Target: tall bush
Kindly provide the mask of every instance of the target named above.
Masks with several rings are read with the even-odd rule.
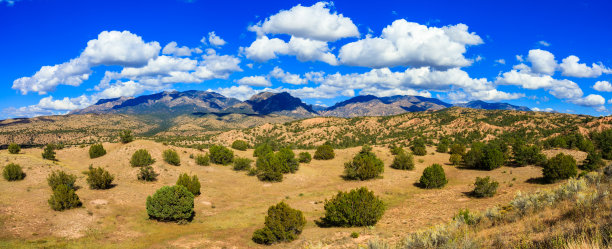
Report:
[[[155,161],[151,156],[149,152],[145,149],[139,149],[133,154],[131,158],[130,163],[133,167],[138,167],[147,166],[153,164]]]
[[[195,196],[201,195],[200,194],[201,185],[197,176],[198,175],[194,175],[190,178],[188,174],[185,173],[180,175],[176,183],[176,185],[180,185],[185,187],[188,190]]]
[[[233,159],[234,156],[233,151],[223,146],[219,145],[214,145],[209,148],[209,153],[210,161],[213,163],[223,165],[227,165],[231,163]]]
[[[74,189],[64,184],[60,184],[55,188],[53,189],[53,193],[48,202],[51,208],[56,211],[61,211],[77,207],[81,207],[82,203],[79,198]]]
[[[20,146],[19,145],[15,143],[11,143],[10,145],[9,143],[8,150],[10,154],[18,154],[21,150]]]
[[[414,168],[414,159],[412,155],[412,154],[406,152],[402,152],[396,155],[391,166],[391,168],[405,170],[413,170]]]
[[[250,159],[249,158],[235,157],[233,163],[233,169],[237,171],[246,170],[244,171],[251,169],[251,163],[254,162]]]
[[[104,148],[102,144],[94,144],[90,146],[89,151],[89,155],[91,159],[100,157],[105,155],[106,154],[106,150]]]
[[[364,187],[352,190],[349,192],[340,192],[330,200],[326,200],[324,206],[325,212],[325,216],[321,218],[320,224],[328,226],[338,226],[342,227],[361,226],[373,226],[378,222],[384,213],[386,208],[384,203],[379,197],[375,196],[373,192]]]
[[[447,181],[444,170],[440,164],[434,164],[424,169],[423,173],[419,181],[421,187],[429,189],[436,188],[441,188],[446,185]]]
[[[474,182],[475,187],[472,193],[475,197],[483,198],[484,197],[490,197],[494,196],[497,191],[499,184],[496,180],[491,180],[489,176],[483,178],[479,177],[476,178],[475,183]]]
[[[234,149],[242,151],[246,151],[247,150],[249,146],[247,142],[243,140],[236,140],[232,143],[231,147]]]
[[[24,179],[25,175],[20,165],[13,163],[11,163],[4,167],[3,172],[3,177],[8,181],[16,181]]]
[[[55,146],[52,144],[48,144],[44,149],[42,154],[42,158],[45,159],[55,161],[56,159]]]
[[[274,151],[272,146],[270,144],[266,143],[262,143],[262,144],[257,145],[254,150],[253,155],[254,157],[258,157],[267,155],[269,153]]]
[[[416,140],[412,142],[411,149],[414,155],[421,156],[423,156],[427,154],[426,146],[424,141],[420,139],[416,139]]]
[[[312,158],[311,154],[308,152],[301,152],[300,154],[299,152],[298,161],[301,163],[307,163],[311,162]]]
[[[360,180],[366,180],[378,177],[384,170],[384,165],[382,161],[372,152],[372,148],[366,145],[362,149],[353,159],[352,161],[345,163],[344,177],[347,179]]]
[[[544,179],[550,182],[554,182],[558,180],[565,179],[576,176],[577,174],[577,168],[575,159],[571,155],[567,155],[562,153],[559,153],[554,157],[548,160],[548,161],[543,168],[542,171]]]
[[[161,221],[175,221],[188,220],[192,219],[195,214],[194,211],[194,196],[188,189],[181,185],[177,185],[175,186],[165,186],[156,191],[152,196],[148,196],[146,202],[146,208],[149,218]]]
[[[114,176],[112,176],[109,172],[104,169],[100,167],[96,168],[90,165],[89,169],[86,173],[87,177],[86,181],[90,186],[91,189],[108,189],[113,186],[112,185],[112,181],[114,180]]]
[[[156,181],[157,177],[159,174],[154,171],[153,167],[149,165],[149,166],[140,167],[140,170],[137,176],[137,179],[143,181]]]
[[[328,144],[323,144],[325,145],[318,146],[316,150],[314,155],[314,159],[319,160],[329,160],[334,158],[335,156],[335,154],[332,146]]]
[[[76,189],[75,183],[76,179],[76,175],[69,174],[63,171],[53,171],[47,178],[48,185],[53,189],[54,189],[61,185],[64,185],[72,189]]]
[[[306,223],[306,219],[301,211],[293,208],[283,202],[281,202],[276,205],[269,207],[265,220],[265,224],[264,228],[256,230],[253,234],[252,239],[255,242],[259,244],[264,244],[268,245],[279,242],[289,242],[298,238],[302,231]]]
[[[124,144],[132,142],[134,139],[131,130],[124,130],[119,133],[119,136],[121,143],[125,143]]]
[[[605,165],[605,163],[603,162],[601,154],[595,151],[590,151],[592,152],[589,152],[586,158],[581,165],[580,168],[587,171],[594,171],[599,169]]]
[[[210,159],[209,154],[204,155],[200,154],[196,156],[195,159],[196,164],[202,166],[209,166]]]
[[[294,153],[290,148],[286,147],[282,148],[277,152],[275,154],[280,164],[280,167],[281,173],[294,173],[298,170],[299,166],[299,164],[296,158]]]
[[[164,151],[162,155],[165,162],[171,165],[178,166],[180,166],[180,158],[178,154],[175,150],[171,149],[168,149]]]
[[[280,166],[280,162],[276,156],[273,152],[269,152],[267,155],[258,157],[256,163],[257,178],[261,181],[281,182],[283,178],[283,175]]]

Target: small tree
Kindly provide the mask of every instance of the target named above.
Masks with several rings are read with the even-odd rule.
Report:
[[[251,163],[253,162],[251,159],[239,157],[235,157],[233,163],[233,169],[237,171],[246,170],[244,171],[251,169]]]
[[[128,143],[132,142],[134,139],[131,130],[124,130],[119,133],[119,135],[120,141],[125,144]]]
[[[421,156],[423,156],[427,154],[426,146],[424,141],[420,139],[416,139],[412,144],[411,149],[414,155]]]
[[[175,185],[179,185],[184,186],[188,190],[195,196],[201,195],[200,194],[201,185],[197,176],[198,175],[192,175],[194,176],[190,177],[185,173],[180,175]]]
[[[16,181],[24,179],[25,175],[25,174],[22,170],[22,168],[17,164],[11,163],[4,167],[3,172],[3,177],[8,181]]]
[[[232,143],[231,147],[234,149],[242,151],[246,151],[247,150],[249,146],[247,142],[243,140],[236,140]]]
[[[252,240],[257,243],[269,245],[278,242],[289,242],[298,238],[302,231],[306,223],[306,219],[301,211],[293,208],[283,202],[281,202],[276,205],[269,207],[268,214],[265,219],[265,227],[261,229],[256,230],[253,234]]]
[[[262,144],[257,145],[254,150],[253,155],[254,157],[258,157],[267,155],[269,153],[274,151],[272,146],[270,144],[266,143],[262,143]]]
[[[75,192],[75,189],[63,184],[61,184],[53,189],[53,193],[51,197],[48,201],[51,208],[56,211],[61,211],[81,206],[82,204],[78,196]]]
[[[404,149],[402,147],[395,145],[391,145],[390,147],[390,151],[392,155],[398,155],[400,153],[404,152]]]
[[[328,144],[323,144],[325,145],[318,146],[314,156],[314,159],[321,160],[329,160],[334,158],[335,156],[334,150],[333,150],[332,146]]]
[[[155,161],[151,156],[149,152],[145,149],[139,149],[133,154],[131,158],[130,163],[133,167],[138,167],[147,166],[153,164]]]
[[[296,158],[294,153],[290,148],[286,147],[285,148],[281,148],[275,155],[278,160],[280,164],[280,167],[281,173],[294,173],[298,170],[299,166],[299,164]]]
[[[100,167],[96,168],[94,168],[90,164],[89,169],[86,173],[87,177],[87,182],[90,186],[91,189],[108,189],[113,186],[112,185],[112,181],[114,180],[114,176],[113,176],[107,171]]]
[[[149,165],[149,166],[140,167],[140,170],[137,176],[137,179],[143,181],[156,181],[157,177],[159,174],[154,171],[153,167]]]
[[[462,160],[462,156],[459,154],[451,154],[449,160],[452,165],[457,165],[461,164]]]
[[[345,178],[350,179],[357,180],[366,180],[378,177],[384,170],[384,165],[382,161],[372,152],[372,148],[366,145],[362,149],[353,159],[352,161],[345,163]]]
[[[429,189],[436,188],[442,188],[447,182],[447,180],[445,176],[445,173],[441,165],[437,164],[434,164],[430,166],[426,168],[425,168],[419,182],[421,186],[421,187]]]
[[[577,172],[576,162],[574,158],[570,155],[566,155],[561,152],[554,157],[549,160],[545,165],[542,170],[544,178],[549,182],[555,182],[556,180],[565,179],[576,176]]]
[[[406,152],[402,152],[398,154],[397,154],[394,159],[392,165],[391,163],[391,168],[405,170],[413,170],[414,168],[414,159],[412,155],[412,154]]]
[[[436,152],[442,153],[446,153],[448,150],[448,141],[444,140],[439,142],[436,148]]]
[[[528,164],[537,165],[543,165],[546,161],[546,156],[541,153],[541,148],[535,145],[529,146],[518,143],[512,148],[513,155],[516,165],[521,166],[530,165]]]
[[[91,159],[100,157],[105,155],[106,154],[106,150],[104,148],[102,144],[93,144],[92,146],[91,144],[89,151],[89,155]]]
[[[210,159],[211,162],[216,164],[227,165],[231,163],[233,159],[234,156],[233,151],[223,146],[219,145],[214,145],[209,148],[210,157],[209,155]]]
[[[265,181],[278,182],[282,181],[283,177],[282,171],[280,167],[281,164],[277,157],[273,152],[269,152],[267,155],[258,157],[256,164],[256,172],[257,176],[260,181]]]
[[[465,155],[466,151],[466,147],[463,144],[455,143],[450,147],[450,151],[448,151],[452,154],[457,154],[462,156]]]
[[[19,145],[15,143],[11,143],[10,145],[9,143],[8,150],[10,154],[17,154],[19,153],[21,149]]]
[[[45,159],[54,161],[56,160],[55,153],[55,146],[52,144],[48,144],[44,149],[43,153],[42,154],[42,158]]]
[[[165,162],[171,165],[178,166],[180,165],[180,158],[178,154],[175,150],[171,149],[170,149],[163,151],[163,158]]]
[[[52,189],[54,189],[61,185],[64,185],[72,189],[76,189],[75,183],[76,179],[76,175],[68,174],[63,171],[54,171],[48,176],[47,180],[49,185]]]
[[[150,219],[155,219],[161,221],[172,221],[189,220],[193,218],[194,214],[194,196],[188,189],[181,185],[177,185],[175,186],[165,186],[156,191],[156,193],[147,197],[146,204],[147,213]]]
[[[590,171],[594,171],[599,169],[605,165],[605,163],[603,162],[601,154],[597,152],[593,151],[592,151],[590,152],[589,152],[586,158],[583,162],[580,168],[583,170]]]
[[[210,158],[208,154],[204,155],[200,154],[196,156],[195,159],[196,164],[202,166],[209,166]]]
[[[301,163],[307,163],[311,162],[312,158],[310,153],[308,152],[301,152],[300,154],[299,152],[298,161]]]
[[[477,177],[475,183],[474,182],[475,187],[473,191],[472,192],[473,196],[481,198],[486,197],[490,197],[494,196],[497,191],[499,184],[497,181],[491,180],[489,176],[483,178]]]
[[[379,197],[375,196],[373,192],[364,187],[352,190],[349,192],[339,192],[335,197],[330,200],[326,200],[324,206],[325,212],[325,216],[321,218],[321,225],[346,227],[357,226],[374,226],[382,216],[386,208],[384,203]]]

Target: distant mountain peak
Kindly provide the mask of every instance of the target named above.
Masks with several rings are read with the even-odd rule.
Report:
[[[506,103],[498,102],[494,103],[490,103],[480,100],[475,100],[465,103],[457,104],[456,106],[476,109],[497,110],[506,110],[527,111],[531,111],[531,109],[527,107],[523,106],[518,106]]]

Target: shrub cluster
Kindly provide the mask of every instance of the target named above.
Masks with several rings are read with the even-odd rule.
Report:
[[[11,163],[4,167],[3,172],[3,177],[8,181],[16,181],[24,179],[25,175],[20,165],[13,163]]]
[[[458,154],[451,154],[449,158],[449,162],[453,165],[460,165],[462,161],[463,160],[462,155]]]
[[[430,189],[435,188],[441,188],[446,185],[447,181],[444,170],[440,164],[434,164],[424,169],[423,173],[419,181],[420,186],[424,188]]]
[[[161,221],[172,221],[191,220],[195,214],[194,211],[194,195],[185,187],[181,185],[174,186],[165,186],[156,191],[152,196],[148,196],[146,202],[146,207],[147,213],[150,219],[155,219]]]
[[[329,160],[334,158],[335,156],[335,154],[332,146],[328,144],[323,144],[325,145],[318,146],[316,150],[314,155],[314,159],[319,160]]]
[[[76,179],[76,175],[68,174],[63,171],[53,171],[47,178],[48,185],[52,188],[50,189],[55,189],[59,186],[62,185],[68,186],[67,187],[72,189],[76,189],[75,183]]]
[[[251,163],[254,162],[250,159],[249,158],[235,157],[233,163],[233,168],[234,170],[239,171],[243,170],[248,171],[250,168],[251,170]]]
[[[548,160],[548,161],[544,166],[542,170],[544,179],[550,182],[555,182],[556,180],[565,179],[576,176],[577,174],[577,168],[575,159],[571,155],[567,155],[560,153],[554,157]]]
[[[298,161],[301,163],[307,163],[311,162],[312,158],[311,154],[308,152],[300,152],[298,156]]]
[[[137,179],[143,181],[156,181],[157,177],[159,174],[155,172],[152,166],[148,165],[149,166],[140,167],[140,170],[137,176]]]
[[[400,153],[404,152],[404,149],[402,147],[395,145],[391,145],[389,146],[390,152],[393,155],[398,155]]]
[[[269,152],[268,154],[263,156],[259,156],[256,162],[256,175],[260,181],[265,181],[278,182],[282,181],[283,177],[279,159],[273,152]]]
[[[252,238],[253,241],[259,244],[264,244],[268,245],[280,242],[289,242],[298,238],[302,231],[306,223],[306,219],[301,211],[293,208],[283,202],[281,202],[268,208],[268,214],[265,219],[264,228],[259,229],[254,232]]]
[[[232,143],[231,148],[242,151],[246,151],[247,150],[249,146],[247,142],[243,140],[236,140]]]
[[[536,165],[540,166],[546,164],[546,156],[541,153],[540,147],[533,145],[529,146],[521,144],[514,145],[512,150],[514,158],[515,163],[519,166],[532,165]]]
[[[91,159],[100,157],[105,155],[106,154],[106,150],[104,148],[102,144],[94,144],[90,146],[89,151],[89,155]]]
[[[113,186],[112,185],[112,181],[114,180],[114,176],[113,176],[107,171],[100,167],[96,168],[94,168],[90,165],[89,169],[86,173],[87,177],[87,182],[89,185],[91,189],[108,189]]]
[[[171,165],[178,166],[180,166],[180,158],[178,154],[175,150],[172,149],[164,150],[162,155],[165,162]]]
[[[268,143],[263,143],[256,146],[253,153],[253,156],[256,157],[264,156],[271,152],[274,152],[273,147]]]
[[[130,163],[133,167],[138,167],[147,166],[153,164],[155,161],[151,156],[149,152],[145,149],[139,149],[133,154],[131,158]]]
[[[201,185],[198,178],[196,174],[191,177],[185,173],[180,175],[176,183],[176,185],[180,185],[185,187],[190,192],[195,196],[201,195],[200,194]]]
[[[75,189],[63,184],[61,184],[53,189],[53,193],[48,202],[51,208],[56,211],[61,211],[81,206],[82,204],[78,196],[75,192]]]
[[[602,158],[601,154],[595,151],[590,151],[580,167],[583,170],[590,171],[594,171],[599,169],[603,167],[605,164],[602,159]]]
[[[411,149],[414,155],[421,156],[423,156],[427,154],[426,146],[424,141],[420,139],[417,139],[412,142]]]
[[[42,154],[42,158],[45,159],[55,161],[56,159],[55,154],[55,145],[51,144],[48,144],[44,149]]]
[[[202,166],[209,166],[210,162],[210,159],[209,154],[204,155],[200,154],[196,156],[195,159],[196,164]]]
[[[354,226],[374,226],[382,216],[386,208],[384,203],[379,197],[375,196],[373,192],[364,187],[360,188],[354,189],[349,192],[340,192],[330,200],[326,200],[324,206],[325,212],[325,216],[320,219],[320,225],[333,226],[349,227]]]
[[[364,145],[359,153],[354,157],[352,161],[345,163],[344,168],[344,176],[346,179],[359,180],[366,180],[378,177],[384,170],[384,165],[382,161],[372,152],[372,148],[370,146]]]
[[[209,148],[209,153],[210,161],[213,163],[223,165],[229,165],[233,160],[234,155],[232,150],[229,149],[221,145],[214,145]]]
[[[473,143],[471,150],[467,152],[463,158],[466,167],[475,169],[488,170],[492,170],[501,167],[505,162],[505,155],[496,144],[491,144]]]
[[[119,135],[120,141],[125,144],[128,143],[132,142],[134,139],[131,130],[124,130],[119,133]]]
[[[499,184],[496,180],[491,180],[489,176],[482,178],[481,177],[477,177],[475,183],[475,187],[472,193],[473,196],[481,198],[486,197],[491,197],[495,195],[497,191]]]
[[[412,154],[403,151],[396,155],[390,167],[395,169],[408,170],[413,170],[415,165],[414,163],[414,159],[412,155]]]
[[[8,150],[10,154],[18,154],[21,150],[20,146],[19,145],[15,143],[11,143],[10,145],[9,143]]]

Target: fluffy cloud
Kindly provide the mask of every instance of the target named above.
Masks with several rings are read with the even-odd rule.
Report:
[[[66,97],[62,99],[55,99],[51,96],[46,97],[41,99],[38,104],[16,108],[12,107],[2,110],[2,113],[14,117],[30,117],[46,115],[51,115],[64,114],[69,111],[77,109],[84,108],[94,103],[95,100],[84,95],[74,98],[70,98]]]
[[[251,96],[256,94],[260,92],[260,91],[252,89],[251,87],[244,85],[241,85],[237,86],[232,86],[228,88],[219,88],[215,90],[210,89],[207,91],[213,91],[221,94],[228,97],[232,97],[243,101],[249,99]]]
[[[553,79],[550,75],[534,75],[524,71],[511,70],[497,77],[496,83],[499,84],[520,86],[526,89],[547,89],[550,94],[558,98],[573,99],[581,97],[583,93],[580,87],[574,82],[566,79],[562,80]]]
[[[598,81],[593,85],[593,89],[598,90],[596,91],[607,92],[612,92],[612,85],[610,82],[606,81]]]
[[[331,13],[328,7],[332,4],[325,2],[319,2],[309,7],[298,5],[288,10],[283,10],[276,14],[269,17],[263,22],[249,27],[249,30],[255,32],[260,36],[267,34],[287,34],[296,37],[322,41],[335,41],[342,38],[349,37],[359,37],[359,32],[357,28],[349,18],[345,17],[341,14]]]
[[[553,54],[548,51],[543,50],[539,49],[533,49],[529,51],[527,59],[531,63],[532,67],[531,68],[534,73],[539,73],[549,75],[553,75],[557,67],[557,63],[555,59]]]
[[[579,98],[577,99],[571,100],[572,103],[583,106],[591,107],[602,106],[605,104],[605,100],[602,96],[594,94],[589,94],[589,95],[583,98]]]
[[[147,86],[141,84],[133,81],[127,81],[125,82],[117,82],[105,89],[97,95],[100,98],[114,98],[128,96],[134,96],[142,93],[147,90]]]
[[[296,37],[292,37],[288,43],[280,39],[276,38],[269,39],[267,36],[263,36],[256,39],[249,47],[241,49],[247,58],[261,62],[277,58],[278,55],[294,55],[300,61],[322,61],[332,65],[337,65],[337,59],[331,52],[326,42]]]
[[[306,84],[309,82],[305,79],[296,74],[292,74],[288,72],[286,72],[282,69],[278,67],[276,67],[270,72],[270,76],[279,80],[284,83],[297,85]]]
[[[277,58],[277,55],[288,54],[289,49],[287,43],[281,39],[275,38],[270,39],[266,36],[263,36],[256,39],[250,46],[245,48],[241,48],[242,52],[245,54],[248,59],[250,59],[261,62],[266,61]]]
[[[530,108],[534,111],[541,112],[552,112],[555,110],[551,108],[547,108],[541,109],[537,107],[533,107],[535,108]]]
[[[601,64],[597,64],[593,63],[591,68],[584,63],[579,63],[579,57],[572,55],[564,59],[563,59],[561,64],[559,65],[562,71],[562,75],[567,76],[587,78],[591,78],[598,77],[602,75],[602,73],[612,73],[612,69],[607,68]]]
[[[473,100],[492,101],[510,100],[525,97],[525,95],[521,93],[509,93],[497,90],[498,89],[492,89],[488,90],[484,90],[476,91],[450,92],[447,97],[453,102],[457,103],[458,102],[464,102]]]
[[[53,91],[59,85],[79,86],[83,81],[88,79],[91,73],[89,64],[83,58],[77,58],[71,60],[68,62],[52,66],[44,66],[31,77],[22,77],[14,81],[12,88],[18,90],[24,95],[30,92],[37,92],[40,94],[45,94],[50,91]]]
[[[243,85],[255,86],[266,87],[271,86],[271,84],[270,82],[266,77],[262,76],[246,76],[248,77],[244,77],[236,81],[238,84]]]
[[[173,41],[172,41],[165,46],[162,51],[162,54],[169,55],[180,56],[178,57],[191,56],[193,52],[194,53],[202,53],[202,50],[198,48],[190,49],[190,48],[186,46],[178,47],[177,43]]]
[[[446,26],[441,28],[430,27],[401,19],[395,21],[390,25],[384,28],[380,37],[368,37],[364,39],[346,44],[341,48],[338,56],[342,64],[356,66],[377,68],[399,66],[429,66],[439,68],[461,67],[471,65],[472,61],[464,57],[466,46],[482,44],[482,39],[474,33],[468,32],[468,25],[460,24],[452,26]]]
[[[211,45],[219,47],[220,46],[222,46],[226,44],[226,41],[224,40],[220,37],[216,35],[214,31],[208,33],[208,41]],[[205,38],[202,38],[202,41],[205,41]]]

